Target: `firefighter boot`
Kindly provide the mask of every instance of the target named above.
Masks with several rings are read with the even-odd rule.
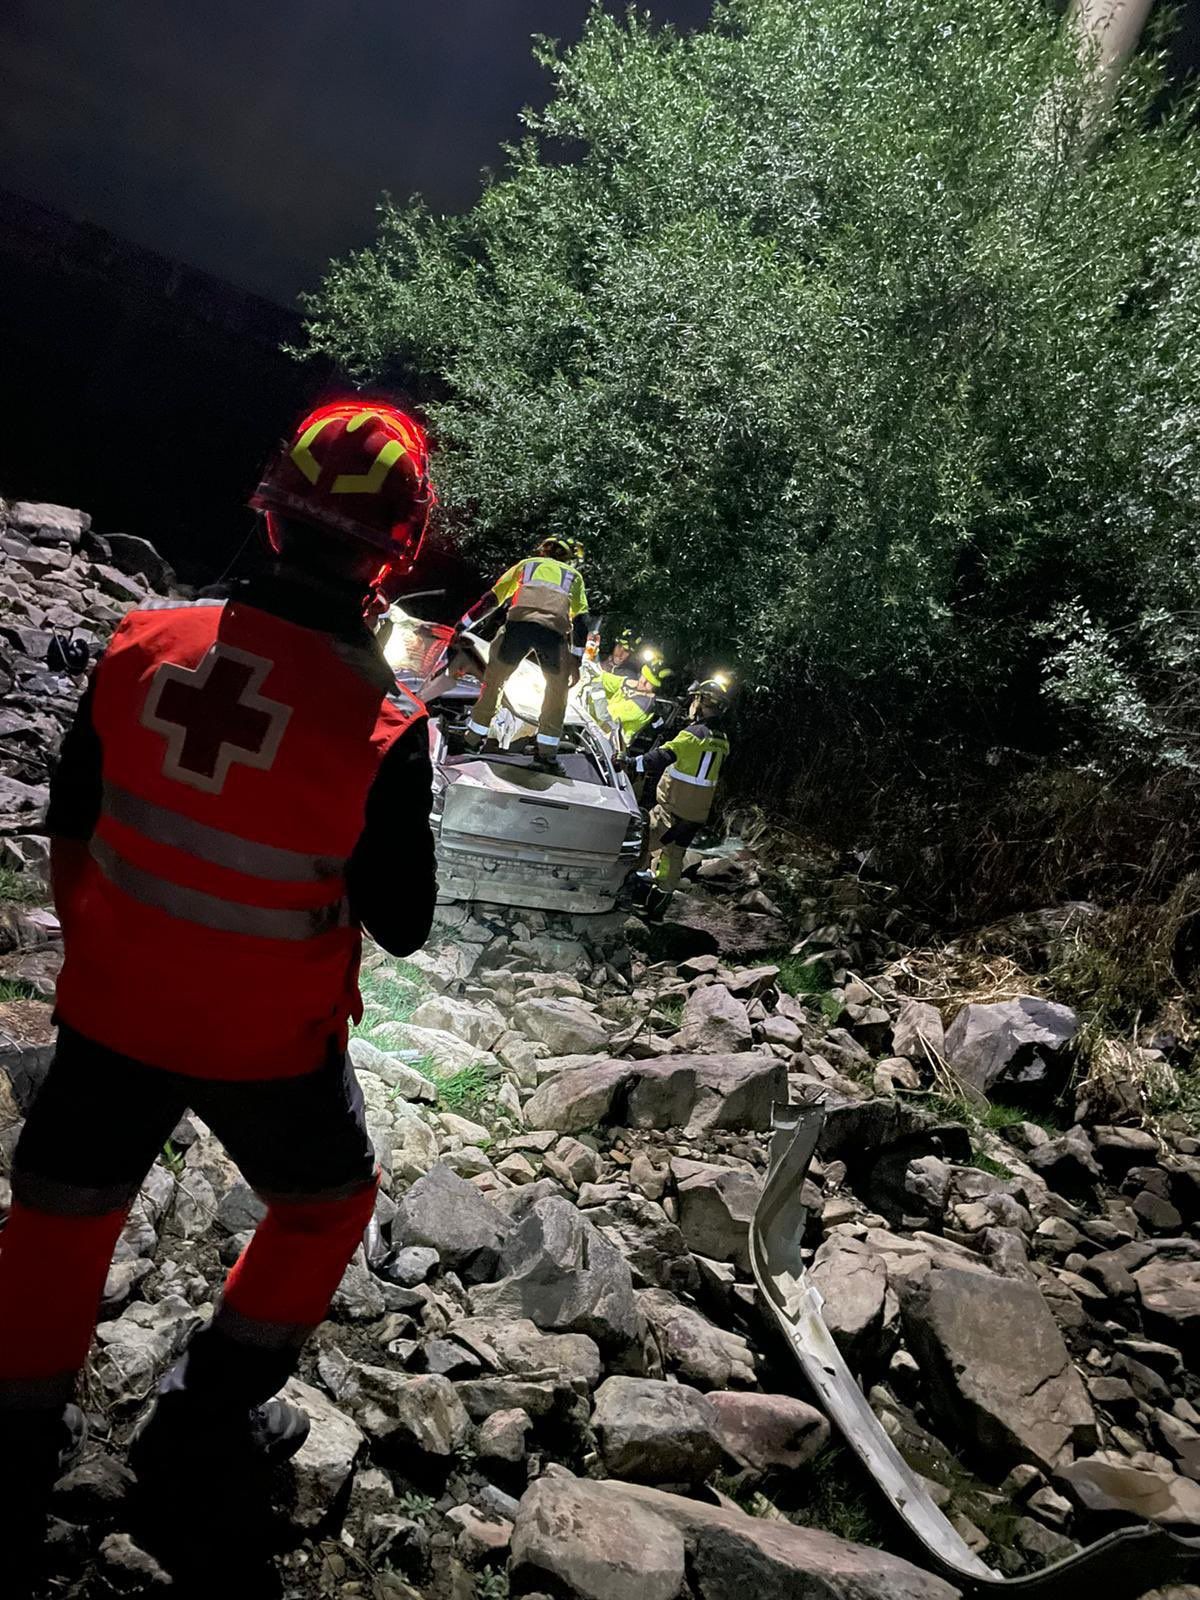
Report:
[[[657,924],[663,922],[665,914],[673,895],[673,890],[652,886],[647,895],[643,912],[644,919],[648,922]]]
[[[161,1469],[177,1461],[182,1447],[222,1463],[224,1470],[270,1468],[288,1461],[302,1448],[310,1430],[310,1420],[302,1410],[276,1398],[251,1408],[226,1410],[193,1398],[182,1389],[161,1391],[153,1406],[139,1424],[130,1447],[130,1464],[143,1484]]]
[[[52,1489],[57,1479],[74,1464],[86,1439],[84,1414],[73,1404],[61,1411],[30,1410],[0,1411],[0,1546],[4,1551],[5,1595],[17,1600],[31,1592],[45,1555],[46,1515]]]

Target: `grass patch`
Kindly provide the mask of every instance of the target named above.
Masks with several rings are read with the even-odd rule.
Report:
[[[1036,1112],[998,1102],[989,1102],[985,1105],[977,1107],[964,1100],[935,1094],[928,1097],[929,1108],[937,1115],[963,1124],[973,1131],[989,1131],[1001,1133],[1006,1129],[1023,1122],[1031,1123],[1043,1129],[1049,1136],[1054,1137],[1063,1131],[1063,1126],[1043,1112]]]
[[[510,1582],[507,1573],[499,1569],[489,1569],[477,1573],[475,1577],[475,1600],[507,1600],[510,1595]]]
[[[769,958],[779,967],[778,986],[787,994],[798,998],[815,997],[827,992],[826,974],[822,971],[819,963],[788,953]]]
[[[1178,996],[1197,972],[1200,928],[1200,876],[1193,874],[1183,880],[1164,904],[1137,902],[1115,906],[1082,924],[1047,976],[1054,996],[1087,1012],[1096,1027],[1109,1034],[1135,1030],[1142,1020],[1155,1016],[1166,1002]]]
[[[786,1512],[789,1520],[800,1525],[820,1528],[849,1541],[879,1548],[888,1548],[888,1533],[875,1504],[862,1485],[861,1473],[843,1445],[829,1445],[815,1458],[802,1480],[802,1487],[808,1491],[804,1503]]]
[[[409,1022],[413,1013],[427,996],[424,978],[418,969],[405,962],[394,962],[363,973],[360,978],[360,990],[365,1007],[371,1013],[369,1017],[365,1015],[359,1031],[375,1027],[382,1021]]]
[[[1200,1126],[1200,1071],[1176,1071],[1174,1087],[1165,1083],[1151,1096],[1150,1111],[1157,1116],[1177,1114],[1183,1117],[1193,1126]]]
[[[452,1073],[442,1073],[432,1061],[429,1066],[420,1068],[438,1090],[439,1103],[443,1109],[472,1118],[480,1109],[487,1097],[492,1081],[483,1065],[475,1064]]]
[[[677,1029],[681,1024],[686,1002],[683,996],[671,996],[658,1001],[655,1009],[667,1025]]]
[[[0,979],[0,1003],[7,1003],[16,1001],[40,999],[38,991],[31,985],[21,980]]]
[[[828,989],[826,969],[820,961],[805,960],[802,956],[786,953],[767,958],[779,967],[778,987],[789,996],[816,1004],[827,1022],[834,1025],[842,1010],[842,1002]]]
[[[1011,1179],[1014,1175],[1011,1169],[983,1153],[973,1150],[970,1165],[975,1168],[1002,1180]]]
[[[45,891],[40,881],[32,875],[6,866],[0,866],[0,900],[27,905],[42,903],[45,897]]]

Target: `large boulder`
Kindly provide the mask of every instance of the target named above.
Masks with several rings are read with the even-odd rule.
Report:
[[[746,961],[777,951],[788,943],[790,933],[781,918],[773,914],[739,908],[731,899],[700,893],[677,892],[672,899],[663,928],[676,932],[675,948],[680,956],[711,951],[735,962]],[[683,949],[680,934],[689,937],[691,942],[687,950]]]
[[[438,1030],[454,1035],[477,1050],[490,1051],[506,1028],[504,1017],[497,1008],[489,1003],[469,1002],[442,994],[426,1000],[412,1012],[411,1022],[418,1027]]]
[[[542,1376],[547,1372],[554,1372],[569,1380],[580,1379],[594,1389],[603,1375],[600,1351],[594,1340],[582,1333],[543,1333],[530,1319],[472,1317],[454,1321],[450,1335],[474,1354],[489,1371],[522,1377]]]
[[[589,1054],[602,1050],[608,1034],[601,1019],[581,1002],[568,998],[535,998],[521,1002],[514,1007],[511,1016],[512,1026],[527,1036],[546,1045],[552,1055]]]
[[[746,1276],[750,1275],[749,1229],[761,1191],[761,1181],[753,1174],[730,1168],[709,1167],[686,1178],[678,1186],[679,1227],[688,1248],[694,1253],[717,1261],[734,1263]]]
[[[936,1267],[906,1280],[901,1302],[907,1344],[921,1365],[926,1398],[933,1413],[957,1434],[957,1444],[1001,1473],[1024,1461],[1050,1472],[1070,1461],[1077,1450],[1094,1447],[1097,1427],[1089,1395],[1072,1362],[1051,1312],[1036,1283],[955,1268]]]
[[[956,1016],[945,1038],[945,1053],[953,1071],[966,1086],[985,1096],[1012,1085],[1042,1084],[1054,1073],[1065,1073],[1069,1051],[1079,1032],[1079,1020],[1073,1009],[1028,995],[1008,1001],[964,1006]]]
[[[512,1225],[508,1217],[481,1194],[478,1188],[439,1164],[417,1181],[400,1202],[392,1226],[392,1241],[397,1247],[424,1246],[436,1250],[442,1262],[469,1282],[481,1282],[494,1274]]]
[[[410,1451],[441,1459],[449,1457],[467,1441],[471,1427],[470,1418],[452,1383],[439,1373],[408,1377],[403,1372],[350,1360],[334,1346],[322,1353],[318,1360],[319,1375],[339,1405],[347,1410],[374,1444],[398,1456]]]
[[[848,1543],[820,1530],[750,1517],[737,1509],[713,1506],[642,1486],[554,1477],[539,1479],[521,1500],[514,1531],[511,1570],[516,1593],[549,1592],[570,1600],[675,1600],[688,1591],[699,1600],[799,1600],[956,1600],[952,1586],[887,1553]]]
[[[885,1320],[895,1324],[896,1308],[894,1297],[890,1299],[886,1260],[859,1240],[836,1235],[823,1242],[813,1262],[809,1279],[823,1298],[822,1318],[849,1365],[858,1373],[873,1367],[884,1351]]]
[[[525,1105],[525,1121],[530,1128],[576,1133],[601,1125],[608,1121],[614,1105],[634,1074],[633,1063],[601,1060],[593,1064],[558,1072],[545,1080]]]
[[[1200,1360],[1200,1260],[1156,1259],[1133,1274],[1148,1334],[1178,1347],[1193,1362]]]
[[[1138,1468],[1130,1464],[1111,1461],[1100,1455],[1078,1459],[1061,1470],[1057,1478],[1081,1509],[1098,1517],[1126,1521],[1135,1518],[1174,1527],[1200,1528],[1200,1484],[1176,1474]]]
[[[611,1123],[640,1127],[668,1128],[682,1125],[693,1139],[713,1128],[765,1131],[771,1128],[773,1106],[787,1097],[787,1064],[773,1057],[750,1051],[731,1055],[678,1054],[647,1064],[600,1058],[582,1065],[552,1072],[525,1105],[526,1126],[572,1133]]]
[[[918,1062],[925,1062],[931,1053],[936,1060],[945,1054],[945,1028],[940,1014],[936,1008],[927,1002],[909,999],[902,1004],[892,1032],[892,1047],[894,1054]]]
[[[365,1437],[355,1422],[341,1411],[320,1391],[294,1378],[282,1390],[282,1398],[307,1414],[311,1424],[310,1434],[288,1468],[293,1486],[290,1522],[301,1532],[310,1533],[325,1521],[352,1477],[356,1460],[365,1444]]]
[[[80,510],[52,503],[16,501],[8,507],[7,519],[9,526],[37,542],[54,545],[61,544],[76,548],[80,545],[83,536],[91,527],[91,515]]]
[[[682,1016],[678,1042],[684,1051],[705,1054],[723,1054],[736,1053],[749,1048],[753,1038],[747,1007],[733,996],[723,984],[714,983],[693,991],[686,1003]]]
[[[735,1332],[719,1328],[698,1310],[686,1304],[666,1290],[652,1289],[638,1293],[638,1306],[653,1331],[667,1369],[701,1390],[723,1390],[733,1386],[753,1386],[756,1382],[754,1356],[745,1338]]]
[[[510,1572],[518,1593],[549,1590],[570,1600],[659,1600],[679,1600],[685,1584],[685,1546],[682,1532],[650,1510],[611,1492],[608,1485],[570,1478],[544,1477],[533,1484],[522,1499],[514,1528]]]
[[[103,536],[110,553],[112,567],[124,575],[141,578],[157,593],[166,594],[176,583],[174,570],[149,542],[143,538],[125,533],[108,533]]]
[[[675,1057],[677,1065],[686,1063],[694,1068],[697,1078],[697,1099],[685,1131],[690,1139],[715,1128],[760,1131],[770,1131],[775,1104],[788,1100],[787,1063],[752,1051],[733,1055],[698,1055]]]
[[[630,1270],[624,1259],[568,1200],[552,1197],[539,1200],[506,1242],[500,1264],[502,1280],[473,1290],[472,1310],[478,1316],[529,1318],[541,1330],[585,1333],[607,1352],[618,1354],[628,1351],[638,1341],[639,1323]]]
[[[383,1050],[405,1050],[413,1053],[414,1057],[429,1056],[441,1074],[452,1075],[472,1067],[479,1067],[492,1076],[500,1076],[501,1068],[498,1059],[489,1052],[472,1045],[444,1030],[417,1026],[410,1022],[384,1021],[371,1028],[370,1039]]]
[[[809,1463],[830,1440],[830,1423],[812,1406],[790,1396],[747,1392],[717,1391],[708,1397],[717,1414],[720,1443],[727,1456],[741,1469],[757,1474],[796,1471]]]
[[[357,1037],[350,1040],[349,1053],[352,1063],[358,1072],[377,1077],[390,1090],[390,1098],[432,1104],[437,1103],[437,1088],[427,1077],[401,1058],[380,1049],[365,1038]]]
[[[701,1392],[684,1384],[618,1376],[607,1379],[596,1393],[592,1424],[609,1476],[650,1483],[693,1484],[702,1482],[719,1464],[718,1416]]]

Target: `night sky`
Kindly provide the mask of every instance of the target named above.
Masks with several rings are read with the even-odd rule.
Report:
[[[384,189],[401,199],[420,191],[436,211],[467,209],[478,195],[481,169],[501,163],[500,144],[519,134],[519,109],[545,100],[549,78],[531,58],[531,34],[575,39],[589,7],[585,0],[339,0],[9,0],[0,10],[0,185],[283,302],[314,286],[326,261],[372,238],[375,204]],[[704,23],[711,0],[653,0],[644,8],[686,30]]]

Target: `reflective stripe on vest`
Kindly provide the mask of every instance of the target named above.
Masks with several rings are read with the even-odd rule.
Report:
[[[709,779],[698,775],[691,775],[681,771],[677,763],[667,770],[673,781],[683,782],[697,787],[708,788],[713,788],[717,786],[716,780]]]
[[[513,604],[522,605],[527,603],[527,590],[546,590],[556,596],[565,595],[569,598],[576,576],[574,570],[563,566],[560,579],[556,581],[534,576],[538,568],[546,563],[551,558],[541,558],[526,562],[520,586]]]
[[[109,842],[97,836],[91,840],[90,853],[100,871],[119,890],[140,903],[174,917],[217,931],[279,941],[296,942],[311,939],[351,925],[348,905],[344,897],[311,909],[272,908],[231,901],[172,882],[137,866],[121,855]]]
[[[341,876],[346,863],[332,858],[309,855],[253,841],[213,827],[154,804],[112,784],[104,784],[102,814],[142,835],[155,843],[174,847],[210,864],[278,883],[313,883]]]

